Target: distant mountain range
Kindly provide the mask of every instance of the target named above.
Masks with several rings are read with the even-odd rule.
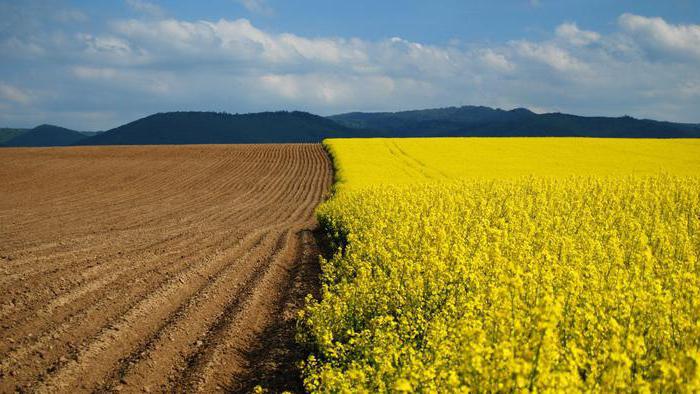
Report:
[[[93,132],[80,132],[53,125],[41,125],[31,129],[0,129],[0,141],[6,139],[0,145],[11,147],[36,147],[59,146],[68,146],[73,145],[89,136],[96,134]]]
[[[509,111],[480,106],[455,107],[396,112],[367,113],[357,112],[330,116],[329,118],[346,127],[366,130],[372,134],[376,133],[391,136],[554,136],[606,137],[629,138],[700,138],[700,124],[691,124],[675,123],[633,118],[628,116],[618,117],[588,117],[557,113],[537,114],[523,108],[514,109]]]
[[[15,128],[0,128],[0,146],[1,146],[8,141],[22,134],[27,132],[29,129]]]
[[[340,125],[329,119],[308,113],[307,112],[268,112],[249,114],[235,114],[208,112],[175,112],[155,114],[79,141],[77,145],[118,145],[151,144],[202,144],[294,142],[318,142],[327,137],[348,136],[352,134],[350,129]]]
[[[80,132],[50,125],[42,125],[32,129],[0,129],[0,146],[16,147],[33,146],[105,145],[265,143],[318,142],[325,138],[338,137],[429,137],[452,136],[567,136],[625,138],[700,138],[700,124],[676,123],[626,117],[588,117],[557,113],[537,114],[523,108],[505,110],[479,106],[463,106],[446,108],[393,112],[370,113],[356,112],[323,117],[305,112],[266,112],[247,114],[235,114],[212,112],[170,112],[151,115],[104,132]]]

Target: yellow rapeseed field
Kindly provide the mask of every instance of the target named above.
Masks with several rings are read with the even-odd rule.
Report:
[[[676,175],[697,175],[700,171],[700,140],[686,139],[653,140],[645,139],[553,138],[387,138],[365,139],[328,139],[324,143],[334,157],[341,188],[347,186],[354,188],[382,184],[402,184],[450,180],[515,178],[532,175],[543,176],[595,175],[602,176],[653,175],[661,172]]]
[[[333,258],[322,261],[323,277],[322,301],[311,302],[304,313],[299,336],[315,347],[305,366],[305,385],[311,392],[412,392],[575,391],[700,391],[700,176],[700,143],[687,140],[511,139],[454,139],[360,140],[330,140],[325,142],[336,161],[340,185],[335,196],[318,209],[319,220],[337,251]]]

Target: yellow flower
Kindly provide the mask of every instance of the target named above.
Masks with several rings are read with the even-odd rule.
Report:
[[[563,139],[493,140],[486,139],[382,140],[334,140],[326,142],[340,171],[335,196],[318,208],[317,215],[337,254],[321,262],[323,286],[320,301],[310,301],[300,319],[300,338],[311,341],[315,352],[304,365],[305,387],[311,392],[367,392],[412,391],[427,392],[560,391],[693,392],[700,389],[700,272],[697,267],[700,253],[700,143],[696,141],[611,141]],[[565,160],[572,165],[548,167],[548,160]],[[666,158],[663,162],[648,153],[653,151]],[[485,160],[489,165],[480,165],[474,157]],[[662,164],[666,174],[656,174]]]

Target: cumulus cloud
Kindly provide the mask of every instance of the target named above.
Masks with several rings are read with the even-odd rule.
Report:
[[[110,34],[104,35],[76,34],[77,42],[81,47],[81,52],[74,55],[79,57],[81,61],[102,64],[107,64],[115,66],[119,65],[123,66],[145,64],[150,60],[148,52],[132,43],[125,38]]]
[[[491,49],[484,49],[481,54],[481,59],[486,66],[494,70],[498,70],[508,72],[515,70],[515,65],[503,54],[495,51]]]
[[[302,101],[308,102],[313,106],[320,106],[334,108],[340,108],[357,105],[361,100],[377,105],[386,105],[387,101],[398,95],[414,96],[418,95],[429,96],[434,95],[434,87],[423,81],[405,78],[396,78],[380,75],[359,75],[345,76],[333,74],[315,73],[307,74],[269,74],[261,75],[258,79],[258,86],[262,88],[266,96],[278,96],[284,101],[291,103]]]
[[[139,43],[149,51],[165,57],[170,56],[178,57],[198,55],[200,60],[204,58],[234,61],[248,60],[273,64],[293,64],[305,61],[333,64],[350,63],[366,60],[366,55],[363,50],[364,44],[357,40],[348,40],[336,38],[306,38],[287,33],[276,35],[265,32],[255,27],[246,19],[190,22],[169,19],[152,22],[137,20],[120,21],[113,24],[115,30],[132,41]]]
[[[579,29],[576,23],[569,22],[559,25],[556,29],[556,35],[571,44],[578,46],[583,46],[591,44],[600,40],[601,36],[599,33]]]
[[[588,70],[588,66],[565,49],[560,47],[553,43],[536,43],[525,41],[513,42],[513,46],[519,55],[523,57],[549,66],[556,71],[567,72],[580,72]]]
[[[619,23],[622,28],[635,39],[639,46],[653,53],[662,55],[670,54],[693,57],[700,60],[700,25],[674,25],[667,23],[664,19],[657,17],[652,18],[626,13],[619,17]]]
[[[38,111],[62,119],[73,112],[79,128],[103,128],[117,125],[99,122],[125,121],[154,112],[179,109],[222,110],[237,112],[282,109],[301,109],[323,114],[355,110],[392,110],[465,104],[479,104],[509,108],[519,106],[576,113],[614,115],[622,114],[697,122],[696,108],[700,107],[700,57],[697,25],[674,25],[661,19],[625,14],[619,17],[618,31],[604,34],[583,28],[572,21],[562,23],[544,39],[485,44],[454,41],[440,46],[396,37],[374,41],[348,37],[309,37],[287,32],[271,32],[243,19],[196,20],[191,21],[168,18],[145,18],[111,20],[103,30],[57,36],[34,31],[21,36],[0,37],[0,48],[12,64],[27,64],[25,73],[17,71],[0,86],[0,96],[4,104],[32,106]],[[1,110],[0,123],[22,118]],[[41,96],[38,92],[61,92]],[[91,118],[83,114],[103,114]]]

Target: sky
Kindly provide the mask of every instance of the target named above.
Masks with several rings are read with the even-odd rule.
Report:
[[[483,105],[507,109],[525,107],[537,112],[563,112],[583,115],[630,116],[700,124],[700,0],[633,1],[623,0],[500,0],[478,1],[454,0],[353,0],[210,0],[206,1],[144,0],[84,1],[72,0],[0,0],[0,127],[32,127],[46,122],[80,130],[105,130],[153,113],[178,110],[206,110],[239,113],[273,110],[302,110],[324,115],[354,111],[388,111],[466,105]]]

